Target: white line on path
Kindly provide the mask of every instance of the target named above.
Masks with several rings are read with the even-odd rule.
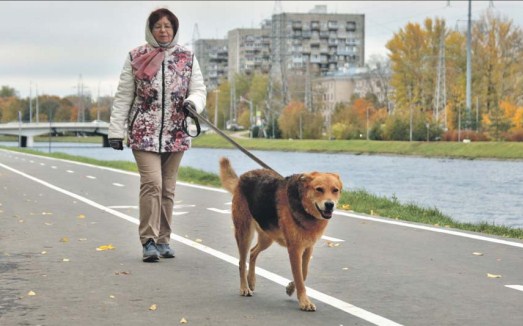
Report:
[[[523,291],[523,285],[505,285],[506,287],[521,291]]]
[[[376,325],[385,326],[402,325],[385,318],[323,293],[307,287],[307,292],[310,297],[343,311],[347,313]],[[4,168],[56,191],[76,199],[89,205],[137,225],[139,224],[139,220],[115,210],[109,208],[89,199],[61,188],[8,166],[0,163],[0,167]],[[209,247],[175,234],[171,232],[171,239],[175,240],[188,246],[206,253],[237,266],[238,266],[238,259]],[[283,286],[287,286],[290,280],[264,269],[258,267],[255,273]]]
[[[119,183],[111,183],[115,186],[120,187],[124,187],[124,185]]]
[[[96,179],[96,177],[95,176],[87,175],[86,178],[92,179]]]
[[[214,208],[207,208],[207,210],[213,211],[222,214],[230,214],[231,212],[231,210],[225,210]],[[339,239],[332,237],[326,236],[322,236],[322,239],[329,241],[336,242],[343,242],[346,240]]]

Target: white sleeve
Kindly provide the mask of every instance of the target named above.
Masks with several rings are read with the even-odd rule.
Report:
[[[203,112],[206,104],[206,97],[207,95],[206,88],[199,64],[195,56],[193,62],[192,73],[189,88],[189,94],[186,100],[190,101],[195,104],[196,110],[199,113]]]
[[[130,56],[127,56],[121,73],[117,91],[114,98],[111,112],[109,129],[108,138],[118,138],[122,139],[125,138],[126,130],[126,124],[131,105],[135,95],[135,87],[134,76],[132,70]]]

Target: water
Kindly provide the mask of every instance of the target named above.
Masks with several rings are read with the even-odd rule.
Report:
[[[390,198],[394,195],[401,203],[410,203],[429,208],[435,207],[445,214],[458,221],[475,223],[479,222],[523,228],[523,161],[472,160],[429,158],[377,155],[332,154],[265,151],[252,151],[255,155],[281,174],[285,175],[316,170],[339,173],[344,183],[344,188],[355,189],[364,189],[371,193]],[[260,168],[257,164],[237,149],[211,149],[193,148],[185,153],[181,164],[213,173],[218,173],[218,161],[221,156],[227,156],[238,174],[251,169]],[[57,143],[51,145],[51,151],[106,160],[116,160],[135,161],[130,149],[119,151],[91,144],[86,145]],[[48,153],[50,147],[45,143],[36,143],[34,148]]]

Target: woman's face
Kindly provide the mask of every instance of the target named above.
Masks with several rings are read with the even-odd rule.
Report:
[[[171,23],[166,16],[164,16],[158,21],[153,25],[152,33],[155,39],[158,43],[170,43],[173,39],[174,34],[173,27]]]

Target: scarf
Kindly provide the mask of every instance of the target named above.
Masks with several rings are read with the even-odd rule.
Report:
[[[137,59],[132,61],[131,65],[135,70],[134,74],[136,78],[149,81],[155,76],[159,69],[165,57],[165,53],[163,52],[167,49],[161,47],[157,47],[152,51],[137,58]]]

